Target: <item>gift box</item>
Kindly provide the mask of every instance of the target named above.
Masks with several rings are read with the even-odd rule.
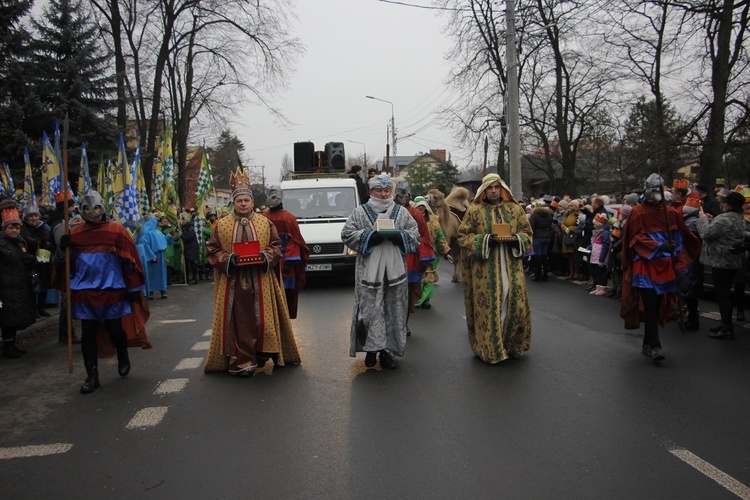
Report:
[[[256,265],[265,263],[265,258],[260,252],[260,245],[258,241],[250,241],[246,242],[234,243],[234,252],[237,257],[237,265]]]
[[[496,235],[497,237],[502,238],[510,238],[510,224],[504,223],[492,223],[492,233]]]

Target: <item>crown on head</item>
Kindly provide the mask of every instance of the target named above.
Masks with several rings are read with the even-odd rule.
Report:
[[[673,188],[682,189],[688,189],[689,181],[686,179],[675,179],[673,182]]]
[[[685,203],[685,207],[686,206],[693,208],[698,209],[700,208],[700,202],[698,199],[694,198],[688,198]]]
[[[249,175],[246,170],[239,167],[238,166],[234,173],[230,173],[230,188],[232,192],[232,199],[242,194],[252,195],[251,185]]]
[[[54,199],[56,203],[63,203],[65,200],[65,192],[66,191],[62,190],[54,194]],[[72,192],[68,189],[68,200],[74,200],[74,196]]]
[[[11,221],[15,222],[20,223],[20,216],[18,208],[8,208],[2,210],[0,218],[3,222],[7,221]]]
[[[608,220],[608,216],[602,213],[600,213],[595,216],[594,220],[602,224],[606,223]]]

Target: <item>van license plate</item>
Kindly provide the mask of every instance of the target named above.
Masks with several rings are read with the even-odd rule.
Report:
[[[328,263],[324,264],[307,264],[305,270],[308,271],[331,271],[332,269],[332,264]]]

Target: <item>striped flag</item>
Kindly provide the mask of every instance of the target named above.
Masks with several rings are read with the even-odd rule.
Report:
[[[142,164],[139,159],[135,172],[136,176],[136,180],[135,182],[137,191],[136,192],[139,209],[141,218],[144,219],[151,211],[151,206],[146,187],[146,181],[143,174]]]
[[[122,224],[132,230],[137,229],[137,224],[132,223],[140,223],[140,216],[138,204],[137,174],[140,162],[140,145],[136,150],[133,162],[129,167],[125,162],[126,171],[125,172],[124,189],[122,202],[118,216]]]
[[[104,186],[106,187],[106,193],[101,193],[104,197],[105,202],[107,205],[107,212],[114,220],[118,220],[115,213],[115,193],[114,191],[115,179],[117,175],[117,165],[113,164],[111,160],[108,160],[107,165],[104,170],[105,180]]]
[[[23,195],[21,203],[22,207],[24,208],[29,205],[36,206],[37,204],[33,182],[32,172],[28,150],[24,146],[24,160],[25,166]]]
[[[62,176],[60,168],[61,164],[53,146],[45,132],[43,132],[42,143],[42,193],[44,202],[51,206],[55,206],[55,200],[54,195],[62,191]]]
[[[178,193],[176,189],[176,177],[174,169],[173,153],[172,148],[172,129],[170,123],[167,123],[162,150],[162,177],[161,204],[156,206],[165,213],[172,224],[178,225],[178,211],[180,204]]]
[[[205,214],[206,198],[209,192],[214,189],[214,183],[210,166],[210,162],[207,150],[204,143],[202,154],[202,158],[196,194],[196,210],[201,214]]]
[[[111,175],[111,186],[113,193],[113,199],[112,210],[116,221],[123,223],[128,219],[125,218],[123,205],[124,204],[126,181],[126,175],[129,170],[127,163],[127,155],[125,147],[123,134],[121,132],[119,140],[119,146],[117,160]]]
[[[81,163],[79,172],[78,187],[78,196],[80,197],[84,196],[90,192],[92,188],[90,174],[85,142],[82,142],[81,155]]]
[[[164,211],[163,205],[162,188],[163,179],[162,170],[164,140],[162,137],[158,144],[154,162],[153,173],[152,193],[153,207],[158,209]]]
[[[13,192],[10,188],[10,183],[8,178],[8,174],[5,169],[4,164],[0,166],[0,195],[12,197]]]

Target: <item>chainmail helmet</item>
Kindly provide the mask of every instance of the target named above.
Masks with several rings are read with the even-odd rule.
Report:
[[[283,194],[280,188],[274,186],[268,189],[267,196],[267,206],[270,208],[274,208],[278,206],[282,203],[283,198]]]
[[[411,196],[411,190],[408,181],[401,179],[396,183],[395,190],[395,194],[398,196],[402,196],[407,195]]]
[[[104,203],[100,194],[96,191],[92,190],[82,198],[79,204],[82,218],[88,222],[99,222],[104,214]],[[91,210],[98,206],[101,208],[100,212],[97,214],[90,213]]]
[[[648,192],[653,190],[657,190],[664,186],[664,181],[657,173],[652,173],[646,180],[644,184],[644,193],[648,193]]]

